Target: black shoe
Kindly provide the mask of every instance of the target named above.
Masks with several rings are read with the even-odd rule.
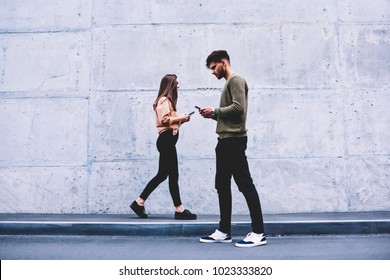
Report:
[[[181,212],[175,212],[175,219],[178,220],[195,220],[197,219],[197,215],[196,214],[192,214],[189,210],[185,209],[184,211],[180,213]]]
[[[135,213],[138,217],[143,218],[147,218],[148,216],[145,211],[145,210],[144,206],[140,206],[136,201],[132,201],[134,202],[130,205],[130,207]]]

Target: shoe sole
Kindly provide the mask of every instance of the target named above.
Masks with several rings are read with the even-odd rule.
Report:
[[[262,242],[258,244],[244,244],[236,243],[235,246],[241,248],[248,248],[260,246],[263,246],[267,244],[267,241],[263,241],[265,242]]]
[[[231,239],[227,240],[214,240],[200,239],[200,242],[203,243],[231,243],[232,241]]]
[[[198,217],[188,218],[181,218],[175,217],[175,220],[196,220],[197,218]]]

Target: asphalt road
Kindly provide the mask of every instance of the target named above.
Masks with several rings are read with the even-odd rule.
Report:
[[[0,237],[0,260],[7,260],[390,260],[390,235],[367,235],[313,236],[297,236],[267,237],[268,244],[264,246],[251,248],[235,248],[234,243],[224,244],[204,244],[199,242],[197,237],[139,237],[117,236],[43,236],[9,235]]]

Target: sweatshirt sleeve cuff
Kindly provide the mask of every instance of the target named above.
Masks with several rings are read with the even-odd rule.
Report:
[[[213,111],[212,115],[212,119],[216,120],[220,112],[220,109],[218,108],[214,108]]]

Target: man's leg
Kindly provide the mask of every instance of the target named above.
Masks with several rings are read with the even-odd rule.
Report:
[[[241,138],[236,138],[237,140],[232,148],[232,153],[233,157],[232,162],[234,163],[233,172],[233,176],[236,183],[238,187],[240,192],[242,192],[246,200],[249,209],[252,222],[252,231],[255,233],[264,233],[263,219],[259,196],[250,174],[249,167],[245,153],[247,145],[247,137],[243,137]]]
[[[215,186],[217,190],[219,202],[220,216],[219,230],[224,233],[231,234],[231,223],[232,205],[231,182],[231,169],[230,162],[229,153],[227,145],[226,140],[219,139],[216,149],[216,171]]]

